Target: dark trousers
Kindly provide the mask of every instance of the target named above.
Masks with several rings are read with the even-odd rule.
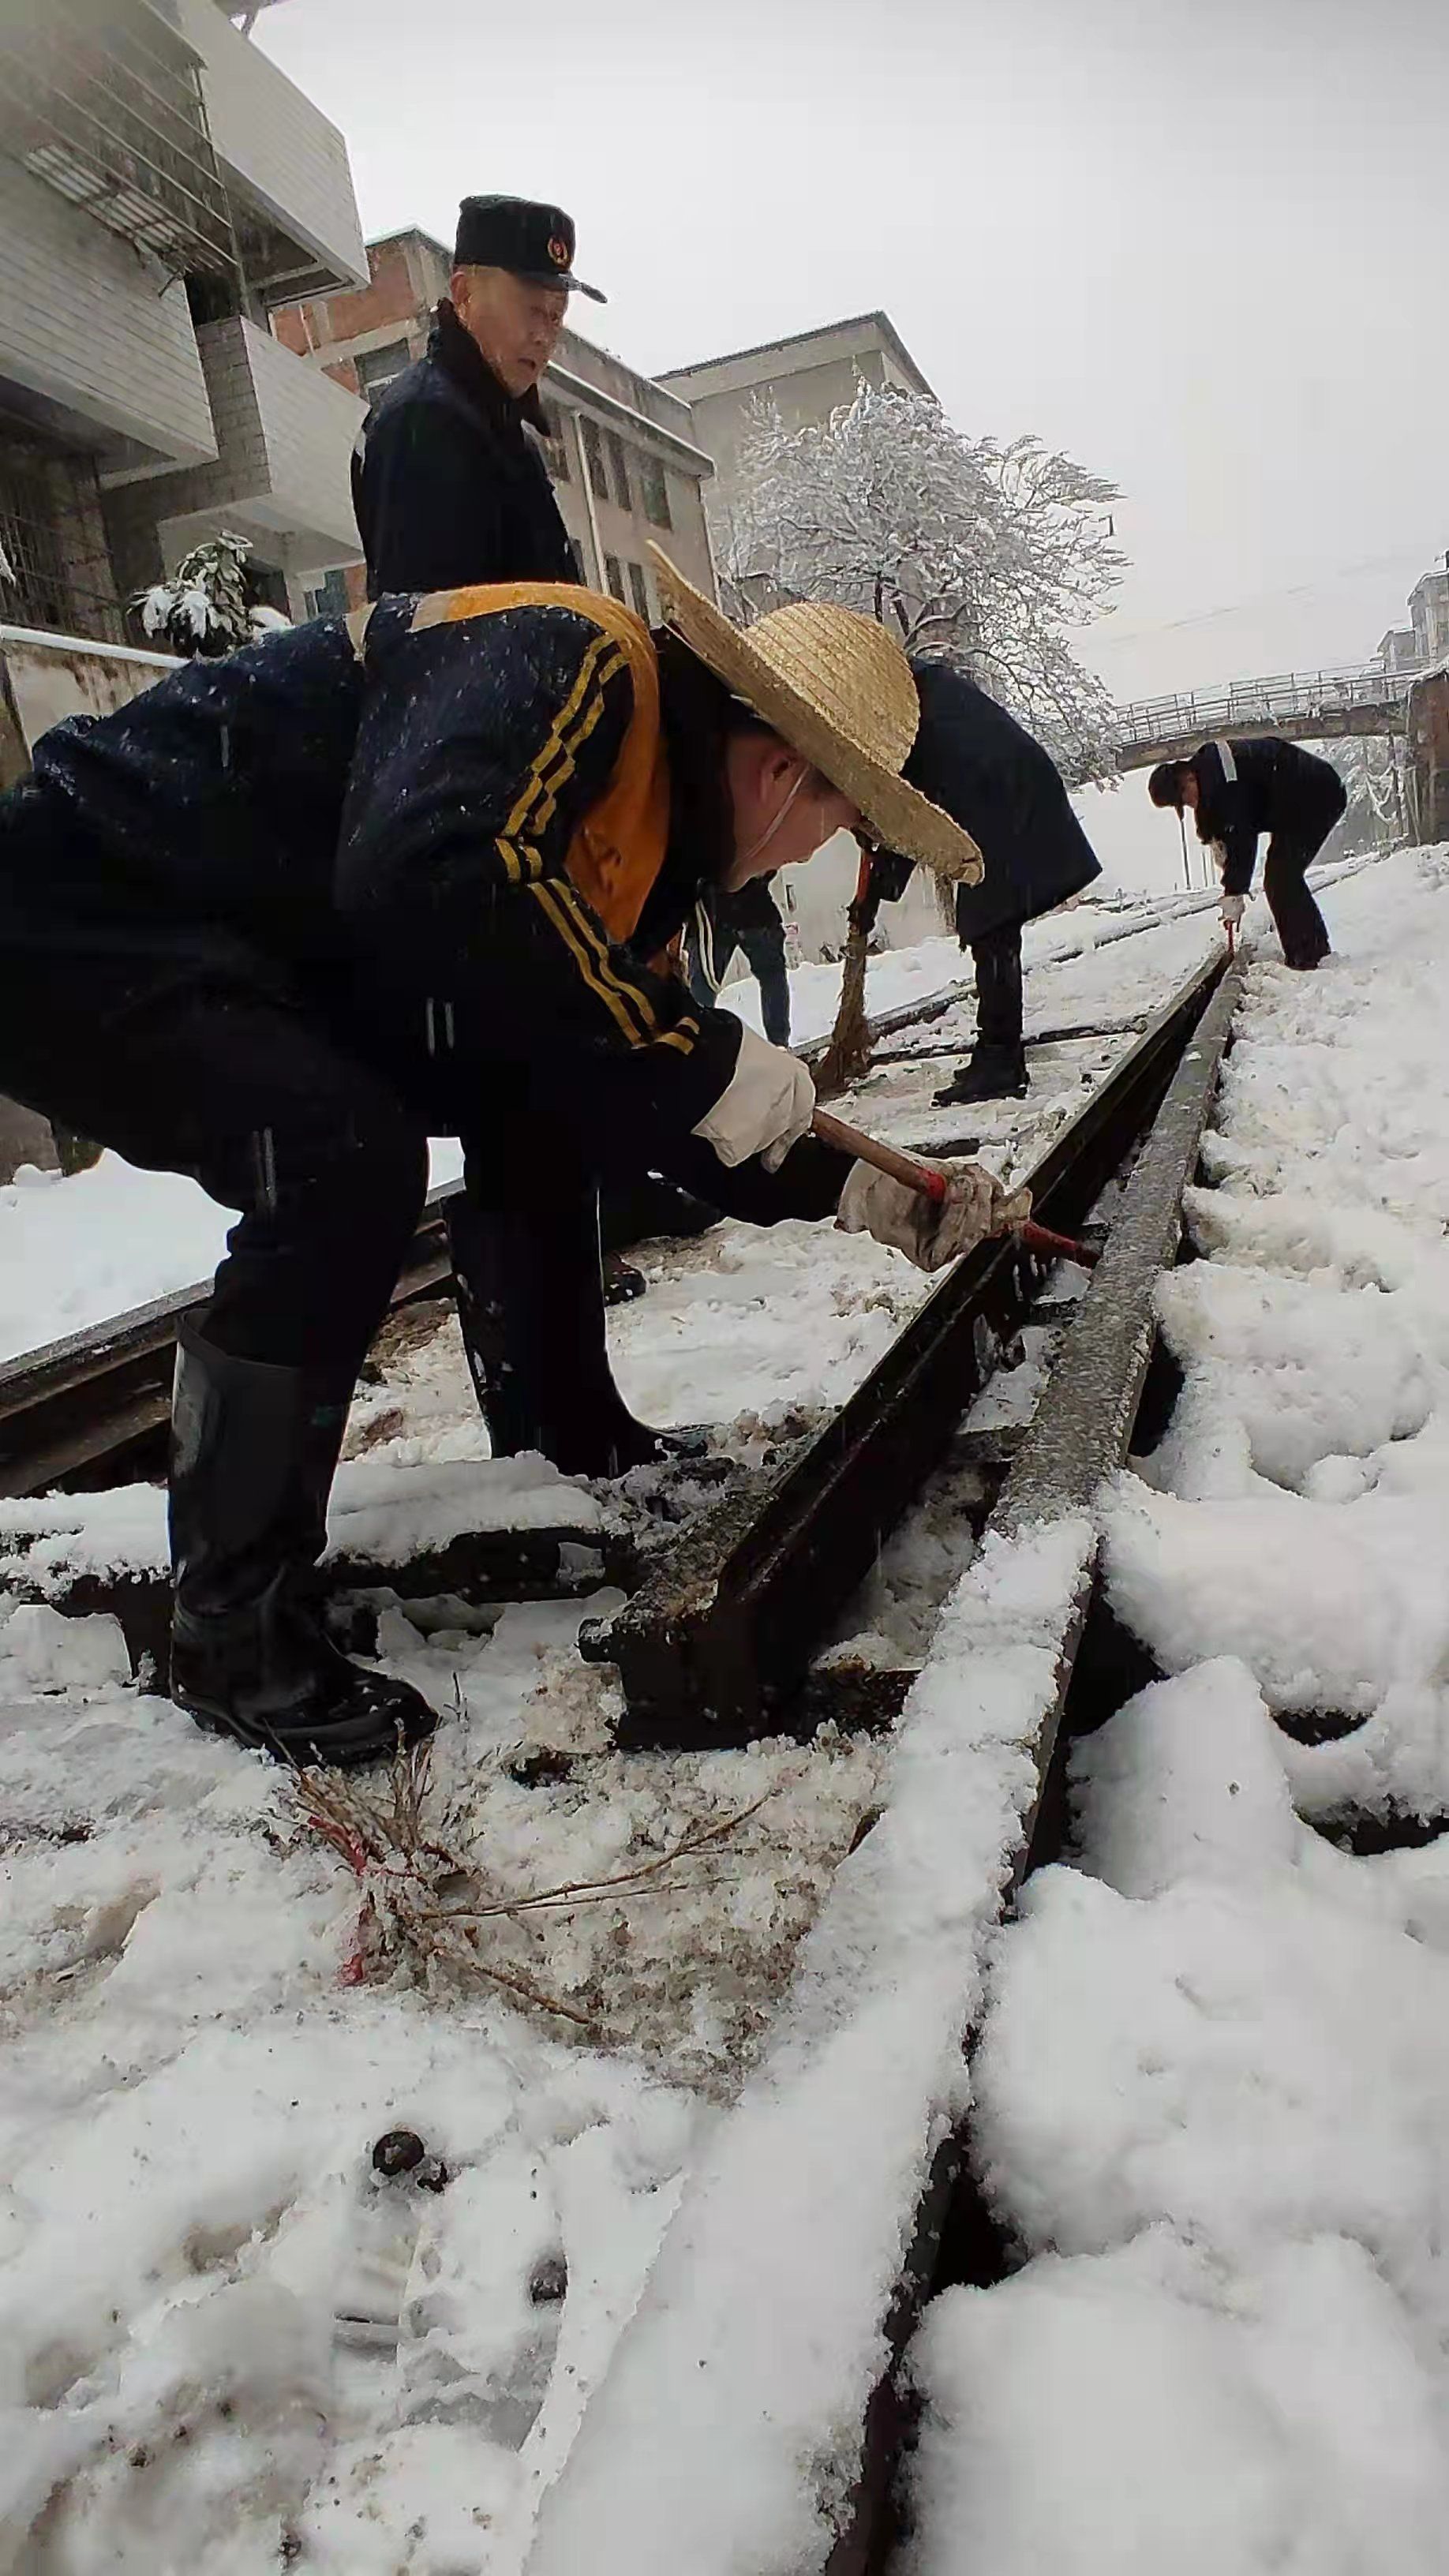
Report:
[[[977,1048],[1005,1058],[1024,1061],[1023,1044],[1024,1007],[1020,924],[1011,924],[971,943],[975,974],[977,1004]]]
[[[722,984],[737,948],[741,948],[760,988],[764,1034],[771,1043],[787,1048],[790,1034],[790,996],[783,926],[777,922],[773,929],[767,926],[733,929],[716,922],[713,931],[713,959],[715,972]],[[709,1008],[715,1001],[718,987],[710,983],[697,956],[691,956],[689,988],[696,1001]]]
[[[311,1371],[345,1399],[384,1311],[417,1225],[427,1186],[427,1136],[387,1082],[361,1064],[318,1017],[234,976],[200,965],[140,984],[124,959],[70,956],[47,994],[45,973],[31,974],[23,1012],[0,990],[0,1084],[47,1116],[58,1116],[140,1167],[188,1173],[220,1204],[238,1211],[202,1330],[205,1339],[232,1356]]]
[[[1313,969],[1331,951],[1328,931],[1316,901],[1305,883],[1305,870],[1314,861],[1345,810],[1346,796],[1337,780],[1337,799],[1325,797],[1320,811],[1308,813],[1292,830],[1275,832],[1269,842],[1264,869],[1263,888],[1289,968]]]

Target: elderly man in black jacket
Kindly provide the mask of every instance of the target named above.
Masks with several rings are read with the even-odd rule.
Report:
[[[1100,866],[1073,811],[1060,775],[1047,752],[1008,712],[962,672],[940,661],[912,660],[921,706],[921,724],[904,775],[971,833],[987,861],[983,879],[955,888],[955,915],[959,944],[972,950],[977,992],[977,1037],[971,1056],[951,1084],[936,1095],[939,1106],[1026,1095],[1028,1084],[1023,1035],[1022,926],[1079,893],[1100,874]],[[910,868],[889,854],[876,853],[866,902],[873,915],[876,899],[895,900],[904,889]]]
[[[367,564],[369,596],[503,582],[576,580],[579,572],[543,459],[544,418],[537,388],[556,346],[571,291],[605,300],[573,274],[575,227],[558,207],[500,196],[465,198],[460,208],[449,296],[441,300],[426,355],[388,387],[362,427],[353,459],[353,500]]]

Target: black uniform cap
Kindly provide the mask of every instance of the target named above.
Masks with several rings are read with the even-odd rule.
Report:
[[[607,300],[599,290],[578,278],[572,271],[576,235],[573,220],[557,206],[498,195],[465,197],[459,209],[454,256],[455,267],[476,265],[503,268],[530,284],[577,291],[602,304]]]

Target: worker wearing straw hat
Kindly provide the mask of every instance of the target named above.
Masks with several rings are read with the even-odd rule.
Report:
[[[35,747],[33,780],[0,799],[0,1089],[149,1167],[185,1172],[238,1217],[205,1314],[182,1332],[173,1409],[171,1692],[201,1723],[293,1761],[364,1762],[427,1730],[434,1714],[412,1686],[346,1659],[324,1633],[312,1581],[352,1386],[412,1238],[427,1182],[427,1134],[459,1134],[477,1184],[506,1219],[487,1301],[494,1336],[483,1395],[496,1450],[543,1449],[568,1470],[606,1474],[649,1452],[609,1373],[599,1293],[592,1174],[660,1167],[753,1221],[832,1214],[934,1269],[1002,1221],[998,1185],[962,1166],[939,1205],[810,1137],[813,1088],[803,1065],[649,968],[702,890],[807,857],[839,827],[856,827],[959,880],[979,865],[970,837],[900,778],[918,720],[910,668],[885,630],[838,607],[796,604],[741,634],[660,558],[666,629],[654,637],[620,603],[571,587],[490,588],[406,598],[285,632],[214,664],[184,666],[114,715],[59,725]]]

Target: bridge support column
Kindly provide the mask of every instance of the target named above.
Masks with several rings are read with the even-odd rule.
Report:
[[[1449,673],[1435,673],[1417,682],[1409,698],[1407,732],[1410,783],[1415,837],[1420,845],[1449,841]]]

